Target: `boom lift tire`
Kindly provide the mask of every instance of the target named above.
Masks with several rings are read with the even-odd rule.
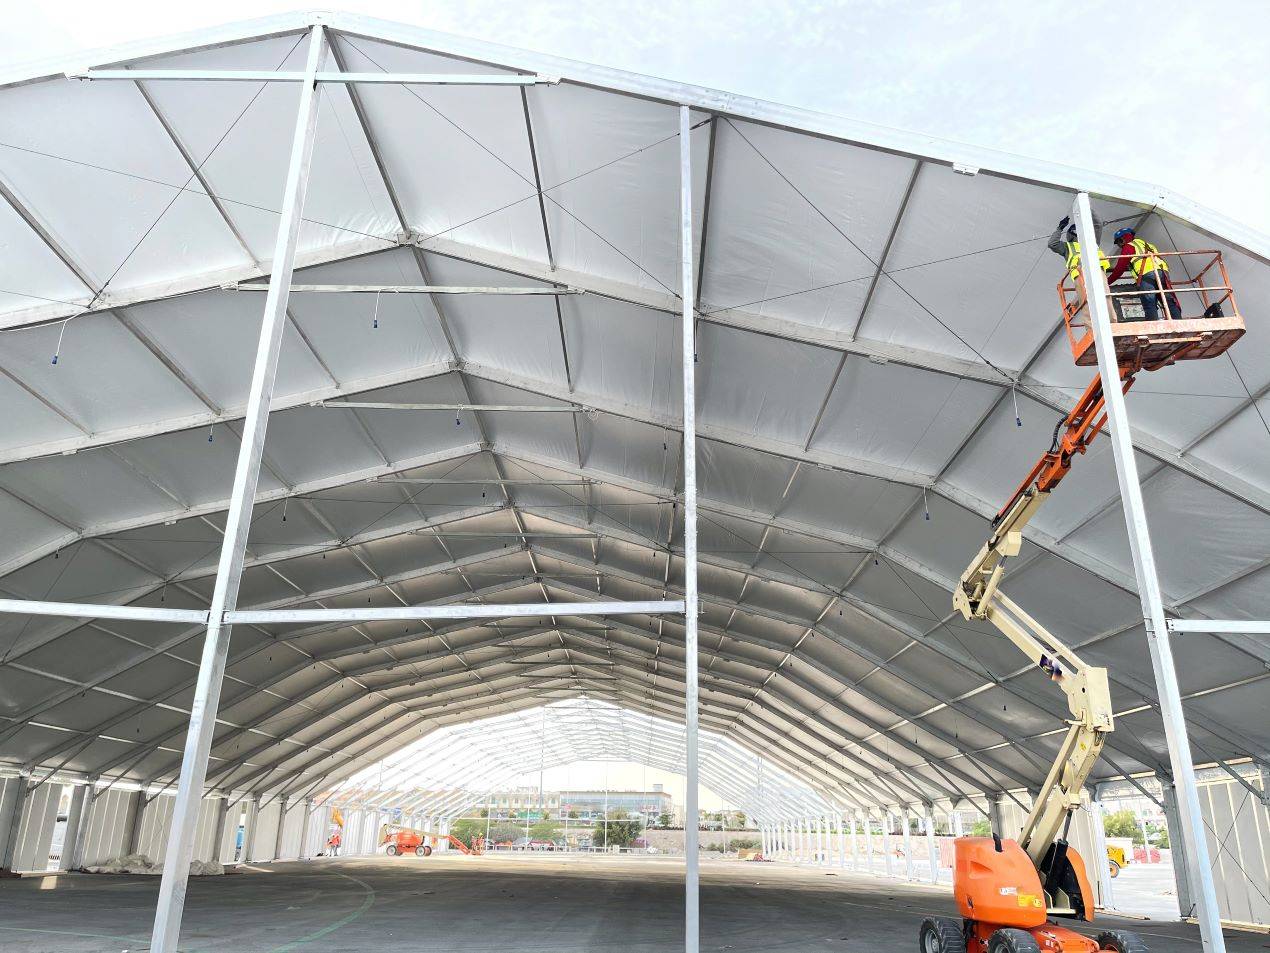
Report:
[[[390,856],[395,856],[399,853],[397,847],[393,844],[389,844],[386,849],[386,853]]]
[[[415,854],[418,856],[426,857],[431,855],[433,849],[428,845],[420,845],[415,850]]]
[[[966,941],[961,922],[953,918],[943,917],[930,917],[923,920],[919,932],[919,953],[966,953]]]
[[[1109,868],[1109,876],[1113,879],[1119,876],[1121,869],[1120,864],[1114,860],[1108,860]]]
[[[994,932],[989,939],[988,948],[988,953],[1040,953],[1040,949],[1036,939],[1032,934],[1024,930],[1015,928],[1003,928]]]
[[[1129,931],[1110,930],[1099,933],[1096,939],[1100,950],[1114,951],[1114,953],[1148,953],[1148,947],[1141,937],[1136,933]]]

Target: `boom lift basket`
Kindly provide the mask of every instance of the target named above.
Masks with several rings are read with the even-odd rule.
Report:
[[[1118,364],[1152,368],[1183,360],[1208,359],[1222,354],[1245,333],[1245,322],[1240,315],[1220,251],[1203,250],[1183,252],[1157,252],[1157,257],[1169,260],[1172,275],[1198,268],[1194,276],[1182,281],[1174,276],[1171,287],[1161,287],[1162,294],[1175,296],[1182,313],[1181,319],[1145,321],[1141,293],[1133,285],[1117,284],[1107,292]],[[1084,283],[1083,271],[1075,281],[1066,273],[1057,286],[1071,351],[1078,366],[1092,366],[1098,363]],[[1161,285],[1159,268],[1146,276]],[[1168,314],[1169,310],[1161,300],[1158,312]]]

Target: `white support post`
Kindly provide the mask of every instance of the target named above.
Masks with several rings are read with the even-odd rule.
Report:
[[[915,880],[915,868],[911,834],[911,827],[912,819],[907,809],[902,809],[900,815],[903,826],[903,848],[905,856],[905,875],[907,880],[911,882]]]
[[[282,845],[289,800],[287,796],[282,796],[279,800],[279,807],[278,818],[273,849],[271,859],[276,862],[281,858]]]
[[[1103,805],[1099,799],[1091,798],[1088,807],[1095,855],[1093,862],[1097,877],[1098,889],[1103,908],[1109,910],[1114,908],[1113,886],[1110,872],[1105,835],[1105,817]]]
[[[286,320],[287,305],[315,136],[318,100],[315,78],[328,47],[322,25],[313,25],[311,32],[271,271],[237,464],[194,696],[160,888],[150,949],[151,953],[176,953],[197,824],[231,634],[230,627],[221,623],[222,613],[235,607],[240,585],[271,401]]]
[[[136,792],[129,811],[123,839],[123,850],[125,854],[138,853],[139,840],[142,829],[142,818],[149,802],[146,789],[143,787]]]
[[[892,815],[890,811],[886,811],[883,816],[882,838],[884,857],[884,867],[886,875],[889,877],[893,876],[893,862],[891,842],[891,837]]]
[[[991,831],[1004,838],[1007,832],[1003,830],[1004,823],[1001,809],[1001,796],[996,793],[989,792],[987,796],[988,798],[988,804],[990,827]]]
[[[699,953],[698,742],[698,619],[695,358],[696,352],[694,318],[695,284],[693,230],[691,119],[689,106],[681,106],[679,114],[681,288],[682,312],[684,559],[685,667],[685,756],[686,770],[685,805],[685,953]]]
[[[840,811],[836,816],[839,843],[838,848],[838,857],[840,870],[846,868],[847,847],[846,834],[843,815]]]
[[[860,868],[859,859],[859,853],[857,833],[857,815],[853,812],[850,816],[850,834],[852,865],[852,869],[858,872]]]
[[[823,817],[817,817],[815,820],[815,856],[814,860],[816,864],[821,865],[825,864],[825,840],[824,836],[825,826],[825,821]]]
[[[872,873],[874,868],[873,857],[873,850],[872,827],[871,817],[866,813],[863,818],[865,833],[866,863],[868,871]]]
[[[243,829],[243,841],[240,854],[238,859],[239,863],[245,864],[251,861],[255,834],[257,826],[260,806],[258,796],[252,796],[246,800]]]
[[[217,802],[215,831],[214,835],[211,860],[218,863],[224,863],[222,847],[224,838],[224,830],[229,811],[229,797],[222,797]]]
[[[939,852],[935,834],[935,816],[933,808],[928,808],[925,816],[926,836],[930,869],[930,877],[932,885],[939,882]]]
[[[304,810],[300,830],[298,855],[297,859],[302,860],[309,859],[308,843],[313,809],[313,797],[307,797],[304,801]]]
[[[0,805],[0,871],[11,871],[17,849],[22,818],[29,791],[28,778],[21,776],[8,779],[4,787],[5,794],[4,803]]]
[[[75,785],[72,792],[64,833],[63,842],[59,864],[59,869],[66,871],[74,870],[74,860],[77,853],[82,823],[86,816],[85,809],[88,791],[91,785]]]
[[[79,832],[74,845],[74,850],[68,861],[67,870],[77,870],[83,866],[88,839],[87,834],[91,832],[98,797],[106,789],[99,789],[96,785],[96,779],[90,779],[86,787],[85,801],[78,826]]]
[[[1194,916],[1195,908],[1194,898],[1196,894],[1191,860],[1187,857],[1184,844],[1181,838],[1174,834],[1182,828],[1175,785],[1170,780],[1161,778],[1161,788],[1166,824],[1170,835],[1171,857],[1174,873],[1175,886],[1180,915],[1184,918]]]
[[[1104,393],[1108,427],[1148,643],[1182,822],[1180,831],[1196,884],[1197,916],[1204,953],[1224,953],[1225,948],[1191,752],[1151,540],[1114,345],[1105,281],[1096,254],[1098,248],[1088,193],[1079,192],[1073,212],[1081,243],[1082,273],[1091,290],[1087,296]]]

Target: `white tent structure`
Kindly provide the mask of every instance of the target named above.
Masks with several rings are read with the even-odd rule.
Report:
[[[529,771],[562,767],[590,760],[634,762],[676,774],[686,774],[686,738],[681,724],[597,698],[593,689],[584,696],[552,702],[535,711],[520,711],[437,729],[375,765],[369,766],[321,796],[322,802],[392,808],[406,815],[419,814],[446,822],[484,804],[487,798]],[[700,732],[700,782],[764,827],[809,816],[822,817],[837,813],[836,805],[806,783],[725,736],[706,729]]]
[[[0,79],[0,384],[5,420],[0,447],[0,765],[23,780],[6,786],[0,831],[12,843],[28,789],[55,778],[178,792],[168,857],[191,857],[202,792],[300,800],[433,729],[583,696],[683,724],[689,789],[694,790],[696,722],[800,779],[838,811],[1020,798],[1042,782],[1065,725],[1062,701],[995,631],[952,614],[949,591],[1000,507],[1092,373],[1073,365],[1057,309],[1058,262],[1044,240],[1080,192],[1106,221],[1131,223],[1162,247],[1221,249],[1249,329],[1227,356],[1149,375],[1112,409],[1111,429],[1032,525],[1006,584],[1010,596],[1111,676],[1118,721],[1095,780],[1159,775],[1191,861],[1180,882],[1213,950],[1223,949],[1190,760],[1222,767],[1264,801],[1237,763],[1270,761],[1270,651],[1263,637],[1270,599],[1270,239],[1151,186],[346,14],[293,14],[110,51]],[[175,949],[186,864],[166,869],[153,950]],[[694,853],[690,848],[688,949],[696,949]],[[586,675],[586,661],[608,665],[602,685]]]

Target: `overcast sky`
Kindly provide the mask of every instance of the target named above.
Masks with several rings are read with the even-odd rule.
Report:
[[[343,9],[744,94],[1155,182],[1270,234],[1270,185],[1264,166],[1270,139],[1270,20],[1264,0],[1220,2],[1018,2],[1014,0],[856,0],[852,2],[733,0],[441,0],[426,3],[344,0]],[[303,4],[258,0],[222,0],[208,4],[150,0],[36,3],[1,0],[0,62],[18,62],[307,7]],[[1090,103],[1085,80],[1094,82],[1098,93]]]

